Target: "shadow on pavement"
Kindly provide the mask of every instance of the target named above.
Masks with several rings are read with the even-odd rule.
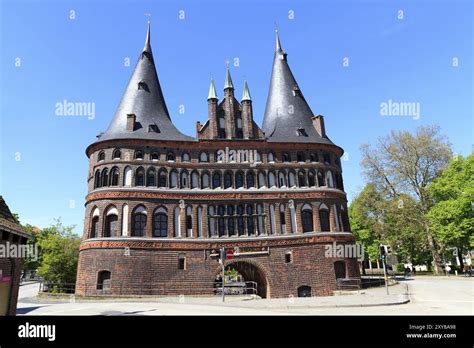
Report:
[[[38,306],[34,307],[29,307],[17,308],[16,314],[19,315],[26,314],[30,312],[40,308],[46,307],[48,306]]]

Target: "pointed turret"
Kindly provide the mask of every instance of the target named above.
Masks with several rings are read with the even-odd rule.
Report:
[[[269,141],[285,142],[306,142],[325,143],[332,144],[328,138],[320,136],[313,125],[313,114],[302,93],[291,71],[287,61],[287,55],[282,48],[278,31],[276,31],[276,44],[269,93],[267,100],[263,123],[263,129],[265,136]]]
[[[230,73],[229,67],[227,67],[226,79],[225,80],[224,90],[229,89],[234,89],[234,87],[232,79]]]
[[[213,99],[218,99],[215,86],[214,81],[212,78],[211,81],[208,96],[208,100]]]
[[[114,116],[107,130],[98,139],[98,141],[127,138],[134,139],[180,140],[195,140],[183,134],[175,128],[171,120],[164,98],[156,70],[151,47],[151,35],[150,24],[148,21],[148,27],[145,44]]]
[[[251,97],[248,86],[247,81],[244,82],[244,87],[242,99],[241,101],[250,101],[252,100]]]

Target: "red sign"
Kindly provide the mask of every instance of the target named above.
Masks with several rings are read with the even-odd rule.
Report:
[[[226,258],[227,260],[232,259],[233,259],[234,250],[226,250]]]

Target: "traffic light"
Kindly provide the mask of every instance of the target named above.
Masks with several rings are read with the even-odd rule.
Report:
[[[386,250],[386,254],[391,254],[391,247],[388,245],[385,246]]]
[[[379,247],[380,251],[380,255],[383,257],[385,256],[387,252],[386,247],[386,246],[382,244],[381,243]]]

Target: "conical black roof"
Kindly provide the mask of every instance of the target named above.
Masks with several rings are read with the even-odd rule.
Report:
[[[291,71],[287,61],[287,55],[282,49],[277,31],[276,44],[276,48],[273,65],[270,87],[266,105],[263,123],[263,129],[265,136],[269,141],[280,142],[295,142],[320,143],[333,144],[328,138],[321,137],[315,129],[312,122],[313,113],[305,99]]]
[[[102,135],[98,137],[98,141],[114,139],[142,139],[165,140],[177,140],[192,141],[194,138],[182,134],[172,123],[163,95],[156,70],[150,43],[150,25],[149,23],[145,45],[140,56],[120,102],[117,110],[108,128]],[[136,120],[134,130],[127,130],[127,114],[135,114]]]

